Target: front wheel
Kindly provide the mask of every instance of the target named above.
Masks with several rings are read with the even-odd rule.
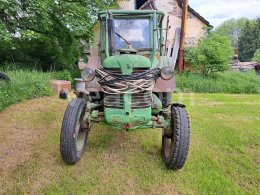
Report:
[[[62,124],[60,140],[60,148],[61,156],[65,163],[70,164],[74,164],[80,160],[84,153],[87,145],[87,140],[90,129],[88,124],[84,121],[84,119],[86,108],[86,102],[84,99],[80,98],[76,98],[70,102],[65,112],[64,117]]]
[[[164,130],[163,132],[162,141],[162,156],[166,166],[169,169],[177,170],[182,168],[184,166],[188,153],[190,141],[190,126],[188,114],[184,108],[179,106],[172,106],[171,109],[171,121],[170,126],[169,128]]]

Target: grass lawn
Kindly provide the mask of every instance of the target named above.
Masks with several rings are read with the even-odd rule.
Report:
[[[178,99],[182,100],[187,106],[191,121],[191,142],[189,155],[185,166],[182,170],[175,172],[166,169],[160,156],[161,140],[161,130],[146,129],[127,132],[114,129],[110,126],[98,124],[94,126],[90,136],[88,148],[82,160],[76,166],[67,166],[62,162],[59,151],[59,139],[60,127],[63,115],[67,102],[53,97],[42,98],[14,105],[0,113],[0,120],[1,128],[0,135],[1,139],[0,148],[0,194],[86,194],[172,194],[176,193],[185,194],[259,194],[260,188],[260,95],[197,94],[193,95],[185,94],[179,94]],[[177,100],[177,95],[173,98]]]

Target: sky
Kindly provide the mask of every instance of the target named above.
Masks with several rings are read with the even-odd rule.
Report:
[[[235,18],[246,17],[251,19],[260,16],[260,0],[189,0],[189,5],[194,9],[207,20],[215,27],[217,26],[226,20],[231,18]]]

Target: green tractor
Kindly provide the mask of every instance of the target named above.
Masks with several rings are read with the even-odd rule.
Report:
[[[60,148],[62,159],[68,164],[74,164],[79,161],[86,149],[88,136],[91,130],[93,123],[105,123],[113,126],[118,129],[125,130],[148,128],[155,128],[162,129],[162,156],[167,168],[177,170],[182,168],[184,164],[188,153],[190,136],[190,128],[188,115],[183,104],[175,103],[171,103],[171,95],[176,89],[174,73],[174,68],[175,64],[172,58],[162,55],[165,53],[163,35],[163,25],[164,13],[152,10],[140,11],[129,11],[113,10],[99,12],[100,30],[99,57],[90,57],[85,67],[81,67],[81,79],[78,79],[77,88],[75,92],[77,98],[70,102],[65,113],[61,129]]]

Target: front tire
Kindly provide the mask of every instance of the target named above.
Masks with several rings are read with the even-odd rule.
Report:
[[[60,141],[60,148],[61,156],[65,163],[70,164],[74,164],[80,160],[84,153],[86,149],[87,144],[87,140],[90,129],[88,124],[84,121],[84,118],[86,110],[86,102],[84,99],[80,98],[76,98],[70,102],[65,112],[63,121],[62,123]]]
[[[188,114],[184,108],[179,106],[172,106],[171,109],[171,123],[169,129],[165,130],[164,130],[162,138],[162,157],[165,162],[166,167],[169,169],[177,170],[182,168],[184,166],[188,153],[190,141],[190,126]]]

